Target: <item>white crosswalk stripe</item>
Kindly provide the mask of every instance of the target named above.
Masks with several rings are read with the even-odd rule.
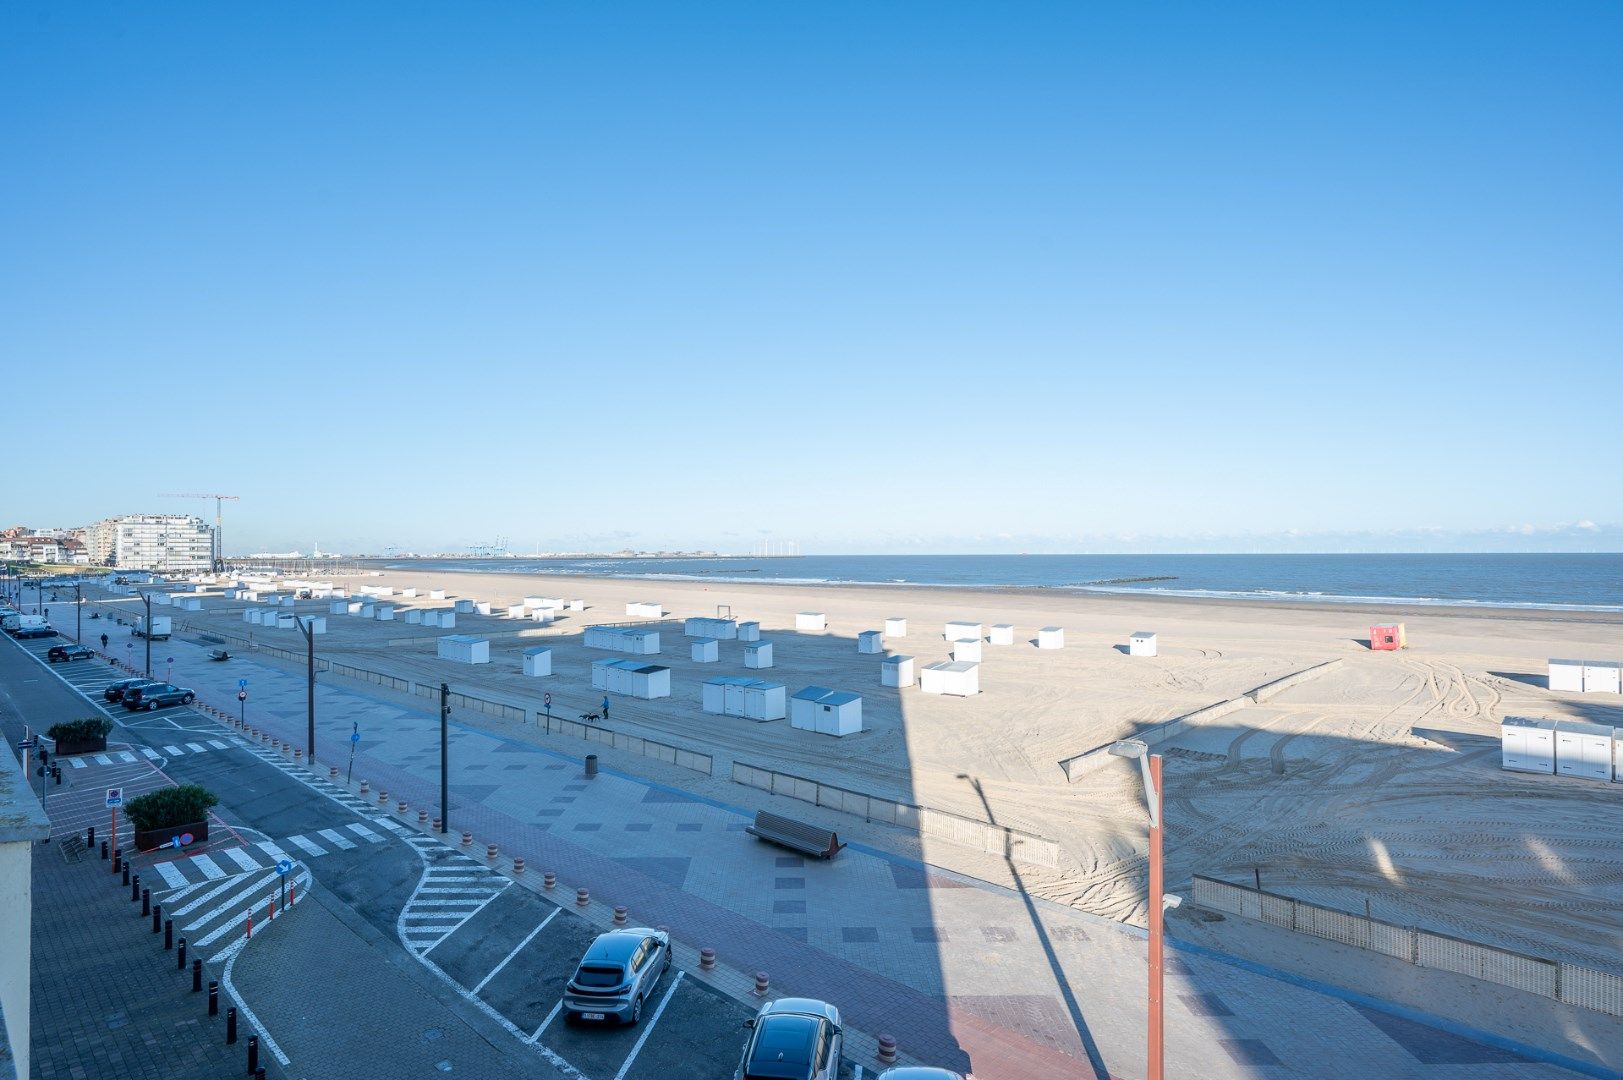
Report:
[[[288,842],[300,848],[311,856],[319,857],[328,854],[326,850],[302,835],[294,835],[287,838]]]
[[[243,848],[230,848],[218,853],[233,862],[245,872],[251,872],[261,868],[261,864],[257,863]]]
[[[261,841],[256,844],[259,848],[263,850],[273,858],[279,861],[285,859],[291,859],[287,852],[271,841]]]
[[[142,747],[141,749],[141,753],[150,760],[156,760],[163,756],[151,749]]]
[[[201,871],[207,879],[214,880],[226,877],[226,873],[208,854],[198,854],[190,859],[191,864]]]
[[[369,829],[364,824],[358,823],[351,823],[346,827],[352,832],[360,836],[369,843],[381,843],[385,842],[385,838]]]
[[[184,752],[179,746],[167,745],[163,747],[165,753],[171,756],[183,756]]]
[[[121,763],[134,763],[138,760],[135,755],[127,751],[120,751],[116,756]]]
[[[358,846],[347,839],[335,830],[331,829],[325,829],[317,831],[318,835],[328,840],[343,850],[353,850]]]
[[[187,884],[187,880],[173,862],[161,862],[154,864],[153,868],[171,888],[177,888]]]
[[[209,740],[208,745],[216,749],[229,749],[228,744],[214,740]]]
[[[193,742],[189,742],[184,745],[191,751],[200,753],[207,752],[207,748],[198,743]]]
[[[82,769],[87,767],[86,763],[77,757],[69,758],[72,767]]]
[[[108,756],[104,754],[99,754],[94,756],[95,762],[102,765],[108,765],[112,764],[112,759]]]

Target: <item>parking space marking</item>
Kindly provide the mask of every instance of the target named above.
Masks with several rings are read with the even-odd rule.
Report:
[[[670,986],[660,1001],[654,1013],[647,1021],[641,1034],[634,1045],[629,1055],[615,1076],[615,1080],[623,1080],[649,1037],[663,1012],[679,986],[685,974],[685,970],[679,969]]]
[[[559,912],[562,908],[554,908],[502,961],[473,988],[472,992],[476,995],[538,934]]]
[[[548,1014],[534,1033],[526,1040],[534,1044],[562,1009],[563,1002],[561,998]]]

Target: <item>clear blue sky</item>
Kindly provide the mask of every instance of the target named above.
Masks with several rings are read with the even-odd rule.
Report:
[[[1613,3],[1443,4],[70,4],[10,2],[0,10],[0,350],[11,435],[45,430],[41,456],[8,454],[0,500],[6,522],[70,525],[114,512],[213,508],[154,496],[165,491],[229,491],[228,548],[442,549],[507,535],[515,547],[750,546],[759,536],[797,537],[807,551],[1200,549],[1234,536],[1314,550],[1345,534],[1431,537],[1433,545],[1617,546],[1623,437],[1623,7]]]

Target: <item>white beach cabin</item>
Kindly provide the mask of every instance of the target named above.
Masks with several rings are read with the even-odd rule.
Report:
[[[721,640],[735,640],[738,635],[738,625],[734,619],[696,617],[686,619],[684,625],[684,634],[689,637],[710,638]]]
[[[566,604],[568,610],[579,611],[585,610],[585,603],[583,599],[569,599]]]
[[[1037,648],[1042,649],[1063,649],[1065,644],[1064,635],[1064,629],[1060,627],[1045,627],[1038,631],[1038,641]]]
[[[529,677],[546,677],[552,674],[552,649],[543,645],[524,649],[522,656],[523,674]]]
[[[982,642],[978,640],[960,640],[952,642],[952,661],[961,662],[979,663],[982,658]]]
[[[786,689],[785,685],[739,676],[724,676],[707,680],[702,688],[702,704],[704,711],[712,714],[737,716],[762,722],[785,719],[786,714]]]
[[[467,664],[489,664],[489,643],[487,639],[464,635],[451,635],[437,638],[437,654],[440,659]]]
[[[907,655],[892,655],[885,658],[881,665],[881,686],[903,688],[914,686],[915,678],[915,658]]]
[[[905,637],[907,633],[907,618],[892,617],[885,620],[884,637]]]
[[[626,604],[626,615],[653,618],[663,618],[664,612],[662,603],[650,602],[634,602]]]
[[[1555,750],[1556,770],[1558,774],[1589,779],[1610,780],[1612,771],[1614,730],[1609,726],[1563,719],[1555,724]]]
[[[1011,624],[994,624],[989,630],[989,643],[993,645],[1012,645],[1014,641],[1015,626]]]
[[[945,624],[944,637],[949,642],[964,640],[981,640],[983,636],[983,624],[953,621]]]
[[[329,614],[338,615],[348,614],[347,600],[331,600],[329,603]]]
[[[433,600],[445,600],[447,597],[447,590],[431,590],[428,597]]]
[[[691,643],[691,659],[697,663],[713,663],[719,661],[719,644],[717,640],[712,638],[696,638]]]
[[[760,641],[760,625],[758,621],[744,621],[737,624],[737,639],[744,642]]]
[[[1623,692],[1623,667],[1616,662],[1598,661],[1584,661],[1583,689],[1585,693],[1594,693],[1598,692],[1615,694]]]
[[[1580,660],[1550,658],[1548,662],[1548,674],[1547,685],[1549,690],[1565,692],[1582,692],[1584,687],[1584,662]]]
[[[629,627],[599,625],[587,627],[584,634],[584,647],[625,652],[637,655],[653,655],[661,652],[660,635],[657,630]]]
[[[423,621],[423,610],[413,608],[406,611],[404,617],[405,624],[413,625],[421,625]]]
[[[458,599],[454,601],[454,611],[459,614],[470,614],[475,613],[476,607],[476,602],[470,598]]]
[[[593,688],[649,700],[670,696],[670,668],[654,665],[648,665],[638,661],[622,659],[603,659],[592,662]]]
[[[919,686],[922,693],[968,697],[979,693],[977,663],[961,661],[945,661],[925,665],[921,670]]]
[[[504,614],[507,619],[527,620],[529,609],[525,606],[521,604],[507,606]]]
[[[773,648],[772,642],[767,640],[745,642],[744,657],[745,667],[753,669],[765,669],[774,667]]]
[[[546,608],[537,608],[533,609],[529,609],[530,613],[529,618],[535,623],[542,625],[550,625],[554,618],[554,609]]]
[[[827,624],[826,613],[820,612],[801,612],[796,614],[794,627],[798,630],[821,631],[826,629]]]
[[[1547,720],[1512,716],[1504,719],[1501,724],[1502,766],[1503,770],[1549,774],[1554,772],[1554,734],[1555,722]]]
[[[1153,632],[1139,631],[1132,634],[1129,639],[1129,655],[1154,657],[1158,655],[1157,634]]]
[[[396,608],[391,604],[380,604],[375,606],[374,613],[374,617],[376,621],[394,621]]]
[[[882,632],[875,630],[860,632],[857,636],[857,651],[861,654],[878,654],[883,651]]]
[[[792,727],[830,735],[843,736],[862,731],[862,704],[860,695],[813,686],[796,693],[789,701],[789,717]]]

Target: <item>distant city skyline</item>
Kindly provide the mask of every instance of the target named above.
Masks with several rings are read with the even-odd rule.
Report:
[[[1623,142],[1608,137],[1623,90],[1623,6],[1589,5],[1144,10],[1081,5],[890,7],[442,7],[360,4],[297,9],[10,7],[0,45],[9,168],[0,173],[0,347],[14,434],[40,450],[11,456],[0,496],[3,520],[67,526],[121,513],[200,513],[212,524],[214,506],[162,493],[224,491],[226,550],[454,550],[509,537],[512,549],[751,548],[765,538],[794,538],[812,552],[1623,549],[1623,511],[1610,475],[1623,453],[1616,381],[1623,364]]]

